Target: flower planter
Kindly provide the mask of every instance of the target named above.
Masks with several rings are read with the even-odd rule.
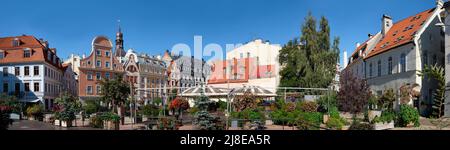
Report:
[[[61,121],[57,119],[54,120],[54,125],[57,126],[61,126]]]
[[[369,122],[373,122],[371,121],[376,117],[381,117],[381,115],[382,111],[369,110],[368,112],[368,116]]]
[[[64,127],[72,127],[72,121],[61,121],[61,126]]]
[[[392,121],[388,123],[378,122],[380,123],[375,123],[374,127],[376,131],[377,130],[385,130],[394,128],[394,121]]]
[[[32,121],[36,120],[36,117],[32,116],[30,116],[29,115],[28,120]]]
[[[327,123],[329,119],[329,115],[324,114],[323,117],[323,123],[326,124]]]
[[[44,122],[48,123],[52,123],[53,121],[53,119],[54,115],[52,114],[45,114],[44,117]]]
[[[104,129],[109,130],[119,130],[119,126],[120,122],[109,121],[105,121],[104,124]]]

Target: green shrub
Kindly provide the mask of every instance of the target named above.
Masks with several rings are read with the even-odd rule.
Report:
[[[85,112],[85,113],[90,115],[91,114],[98,112],[100,108],[100,104],[97,101],[93,100],[86,100],[85,103],[85,105],[83,105],[83,109]]]
[[[342,128],[345,124],[340,118],[331,118],[327,121],[326,125],[327,127],[332,129],[335,130],[341,130]]]
[[[159,110],[158,106],[150,105],[147,105],[143,106],[143,107],[141,111],[142,114],[148,117],[153,117],[158,116],[160,111]]]
[[[94,128],[103,128],[103,120],[98,116],[93,116],[95,117],[91,117],[90,120],[90,126]]]
[[[298,117],[296,123],[297,121],[297,128],[301,129],[302,130],[318,130],[320,127],[321,122],[322,124],[323,117],[322,119],[323,115],[321,113],[317,112],[301,112]]]
[[[337,100],[337,95],[334,91],[333,93],[328,94],[320,97],[316,102],[317,102],[319,109],[318,107],[319,112],[323,112],[324,113],[328,111],[330,109],[334,107],[338,108],[337,107],[337,103],[336,98]]]
[[[200,110],[196,107],[192,107],[189,109],[189,113],[193,116]]]
[[[396,124],[401,127],[407,127],[409,123],[414,123],[414,126],[418,127],[419,125],[420,127],[419,116],[420,118],[419,113],[414,107],[404,104],[400,105],[400,110],[397,116],[397,122]]]
[[[8,128],[12,121],[10,118],[10,113],[12,112],[12,108],[8,106],[4,106],[0,105],[0,130],[6,130]]]
[[[375,117],[372,121],[372,123],[390,123],[390,122],[395,120],[396,118],[396,114],[392,111],[383,111],[380,117]]]
[[[276,111],[272,111],[270,115],[270,117],[271,117],[274,124],[277,125],[285,125],[287,121],[286,120],[287,114],[289,114],[285,111],[281,110],[274,110]]]
[[[221,101],[219,100],[217,104],[219,109],[224,110],[228,109],[227,108],[227,103],[225,101]]]
[[[43,114],[44,109],[43,106],[39,105],[40,104],[35,104],[35,105],[28,107],[26,111],[28,116],[33,117],[41,117]]]
[[[349,130],[374,130],[374,128],[372,124],[366,123],[362,123],[355,121],[349,128]]]

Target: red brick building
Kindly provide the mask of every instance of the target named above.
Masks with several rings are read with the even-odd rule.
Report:
[[[101,92],[101,88],[99,82],[104,78],[113,78],[118,76],[122,76],[124,72],[122,64],[119,61],[115,56],[113,52],[113,46],[111,41],[107,38],[103,36],[99,36],[94,38],[92,42],[92,49],[90,55],[80,61],[80,65],[79,70],[80,70],[79,79],[79,93],[80,99],[84,100],[89,99],[96,98],[100,97]]]

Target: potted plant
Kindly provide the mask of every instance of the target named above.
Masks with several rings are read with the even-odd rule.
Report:
[[[41,105],[37,104],[32,106],[31,106],[27,108],[26,113],[27,111],[28,119],[31,120],[40,120],[38,119],[42,116],[43,112],[43,109]]]
[[[61,126],[60,113],[59,112],[55,112],[54,119],[55,117],[54,124],[56,126]]]
[[[372,121],[373,126],[374,124],[374,129],[377,130],[383,130],[390,129],[394,128],[394,121],[396,117],[395,113],[392,111],[383,111],[380,117],[375,117]]]
[[[104,126],[103,124],[104,129],[111,130],[119,130],[120,116],[116,114],[111,112],[108,112],[101,115],[101,120],[103,120],[103,121]]]

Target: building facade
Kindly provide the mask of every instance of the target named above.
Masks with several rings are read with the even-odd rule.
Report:
[[[102,36],[98,36],[93,39],[92,44],[92,48],[89,56],[80,60],[79,75],[79,84],[78,93],[81,100],[94,99],[99,98],[101,94],[101,87],[99,83],[103,78],[109,79],[117,77],[122,77],[124,72],[122,64],[119,61],[114,55],[113,51],[112,42],[106,37]]]
[[[278,73],[280,71],[280,67],[278,59],[279,52],[282,46],[271,44],[260,39],[256,39],[228,52],[226,56],[226,60],[219,60],[213,61],[211,67],[212,71],[208,81],[208,85],[216,87],[227,88],[239,88],[245,86],[259,86],[271,91],[271,92],[275,92],[280,82],[280,77]]]
[[[351,69],[353,73],[364,79],[366,79],[373,93],[377,95],[382,95],[385,90],[392,89],[395,91],[397,97],[400,97],[400,87],[407,85],[414,85],[420,87],[421,96],[411,102],[420,111],[421,115],[430,115],[433,102],[433,94],[436,90],[438,84],[418,75],[425,65],[434,65],[443,66],[444,60],[444,45],[443,32],[436,24],[440,22],[440,14],[442,11],[443,3],[439,0],[436,8],[429,9],[394,23],[391,17],[383,15],[382,20],[381,31],[373,37],[371,37],[363,44],[357,48],[351,57],[349,64],[346,69]],[[396,101],[395,106],[398,106],[400,102]]]
[[[66,92],[72,95],[73,96],[78,97],[78,81],[77,79],[78,75],[71,69],[73,68],[71,63],[63,63],[62,66],[63,75],[62,82],[62,91]]]
[[[160,58],[156,57],[149,56],[145,54],[138,55],[134,50],[130,49],[127,52],[124,58],[124,65],[125,73],[124,78],[132,85],[135,92],[133,97],[138,100],[142,104],[146,104],[157,98],[162,98],[167,81],[166,72],[166,66],[164,62]]]
[[[0,89],[3,93],[16,96],[21,102],[39,103],[43,104],[46,110],[51,110],[54,104],[55,100],[59,95],[62,90],[63,69],[60,58],[56,55],[56,49],[50,48],[48,42],[41,39],[37,39],[32,36],[25,35],[21,36],[0,38],[0,66],[2,73],[0,80],[2,84]]]
[[[207,84],[206,81],[211,74],[211,70],[210,65],[206,64],[206,62],[202,59],[198,59],[193,56],[185,56],[170,54],[169,51],[166,51],[161,60],[167,64],[167,74],[168,78],[167,82],[168,88],[169,86],[168,92],[175,94],[170,91],[176,89],[178,93],[190,87],[196,87]]]

